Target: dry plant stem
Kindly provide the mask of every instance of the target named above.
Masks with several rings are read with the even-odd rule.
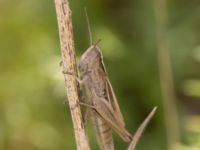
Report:
[[[174,85],[171,66],[170,62],[170,51],[167,36],[167,13],[166,0],[155,0],[155,6],[156,26],[157,41],[158,53],[158,61],[160,77],[161,90],[162,94],[163,101],[166,126],[166,130],[168,146],[168,149],[171,149],[175,142],[180,142],[179,124],[178,119],[178,114],[177,110],[176,99],[174,91]]]
[[[65,82],[66,89],[70,108],[73,124],[75,135],[77,150],[90,150],[88,139],[83,123],[83,119],[79,103],[79,87],[76,79],[77,73],[76,61],[75,56],[74,46],[73,37],[73,33],[71,17],[71,11],[69,7],[68,2],[67,0],[55,0],[55,4],[57,16],[58,25],[59,29],[60,43],[61,51],[63,66],[64,71],[71,73],[72,75],[64,74]]]
[[[147,117],[142,123],[138,129],[137,130],[134,136],[133,137],[133,138],[127,150],[135,150],[137,144],[144,131],[146,127],[150,121],[151,119],[154,115],[156,111],[157,107],[154,107],[153,109]]]

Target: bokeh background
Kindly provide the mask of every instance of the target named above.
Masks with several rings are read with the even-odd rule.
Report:
[[[0,0],[0,150],[76,150],[72,123],[68,106],[65,102],[66,96],[64,85],[64,79],[62,73],[62,68],[58,65],[61,60],[60,54],[59,41],[55,8],[53,0],[42,0],[38,1],[28,0],[11,0],[13,1]],[[107,70],[112,83],[125,119],[127,129],[133,134],[139,125],[154,106],[158,107],[157,112],[142,137],[137,147],[137,150],[167,150],[167,140],[166,135],[168,128],[165,123],[165,118],[163,100],[161,92],[160,83],[157,41],[156,36],[157,31],[155,9],[163,13],[162,8],[159,8],[155,0],[98,0],[94,1],[90,0],[75,1],[70,0],[70,6],[72,10],[74,37],[77,59],[89,46],[89,38],[84,11],[84,7],[87,7],[89,17],[94,41],[102,39],[100,46],[102,49]],[[172,145],[174,150],[195,150],[200,149],[200,46],[200,1],[196,0],[168,0],[166,13],[168,19],[166,31],[166,36],[169,43],[170,60],[174,84],[175,100],[177,111],[178,119],[176,120],[179,124],[180,140]],[[90,140],[90,144],[93,150],[98,149],[90,120],[87,124]],[[126,149],[128,145],[121,140],[119,136],[114,133],[114,137],[116,148],[118,150]]]

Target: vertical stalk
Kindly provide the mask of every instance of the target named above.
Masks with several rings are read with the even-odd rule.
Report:
[[[71,16],[71,11],[67,0],[55,0],[55,4],[57,16],[58,25],[59,29],[60,44],[62,59],[63,68],[65,72],[68,72],[73,75],[65,74],[64,73],[66,92],[67,90],[67,95],[72,118],[75,135],[77,150],[90,150],[88,139],[83,123],[83,118],[81,112],[81,110],[79,104],[79,87],[76,79],[77,73],[77,67],[76,63],[74,45],[73,36],[73,32]]]
[[[158,54],[158,60],[160,79],[160,83],[163,102],[164,111],[165,117],[166,132],[167,138],[168,149],[171,150],[173,145],[177,142],[179,142],[180,135],[179,130],[178,111],[177,113],[176,97],[174,91],[174,85],[171,66],[170,53],[169,44],[167,36],[167,11],[166,0],[154,0],[155,4],[155,8],[156,26],[156,31]]]

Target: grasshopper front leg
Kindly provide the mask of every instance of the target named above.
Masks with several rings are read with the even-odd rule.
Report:
[[[76,81],[80,84],[82,85],[83,84],[83,80],[82,80],[78,77],[73,74],[73,73],[66,71],[62,71],[63,74],[67,74],[67,75],[75,77]]]

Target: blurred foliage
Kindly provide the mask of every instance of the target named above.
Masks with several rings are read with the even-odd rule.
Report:
[[[71,150],[75,149],[74,135],[68,106],[63,103],[66,98],[62,68],[59,67],[60,57],[59,41],[56,16],[54,5],[54,1],[44,0],[37,1],[25,0],[14,0],[12,1],[0,0],[0,72],[0,150]],[[137,149],[142,150],[146,149],[151,150],[166,150],[165,126],[159,80],[156,43],[155,36],[155,24],[154,1],[128,0],[102,0],[94,1],[84,0],[82,1],[70,1],[70,5],[73,12],[73,19],[74,37],[77,57],[81,55],[89,45],[89,40],[86,21],[84,13],[84,7],[87,7],[91,25],[94,41],[102,39],[100,46],[103,52],[106,66],[125,119],[127,129],[133,134],[141,122],[155,105],[159,107],[156,115],[151,122],[139,143]],[[176,150],[196,150],[200,148],[200,71],[200,22],[199,18],[200,12],[200,1],[196,0],[168,0],[168,36],[170,43],[171,57],[171,61],[176,89],[177,101],[181,126],[182,136],[182,141],[173,147]],[[127,145],[114,133],[116,148],[120,150],[126,149]],[[92,149],[98,149],[95,138],[90,138]],[[90,137],[94,137],[91,122],[88,128]]]

